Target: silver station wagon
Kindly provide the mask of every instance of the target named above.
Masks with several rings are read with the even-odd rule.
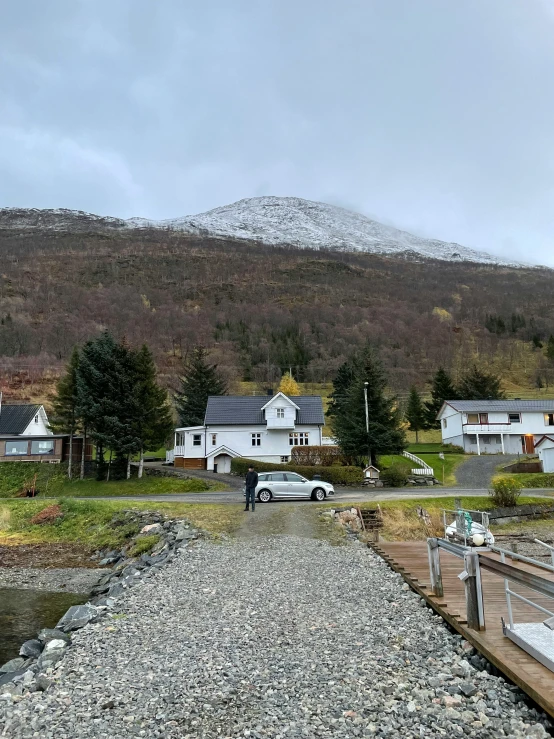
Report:
[[[256,498],[264,504],[274,499],[308,498],[318,501],[323,501],[326,497],[334,495],[334,488],[332,484],[317,480],[310,481],[296,473],[288,472],[268,472],[258,474],[258,484],[256,488]]]

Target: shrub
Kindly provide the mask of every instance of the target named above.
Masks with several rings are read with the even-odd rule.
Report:
[[[253,465],[258,472],[273,471],[275,470],[295,472],[309,479],[313,479],[313,475],[318,474],[323,481],[338,485],[358,485],[362,483],[363,475],[361,468],[350,466],[305,466],[290,464],[277,464],[242,458],[233,458],[231,464],[231,470],[234,474],[241,475],[245,475],[250,465]]]
[[[343,463],[343,458],[340,450],[338,446],[315,445],[313,446],[296,446],[291,449],[291,463],[296,465],[305,466],[321,465],[322,466],[331,466]]]
[[[500,507],[512,507],[517,505],[517,501],[521,493],[521,487],[519,483],[516,479],[509,477],[498,477],[492,480],[492,488],[489,492],[489,497],[493,505]]]
[[[404,464],[399,464],[395,463],[385,469],[381,472],[380,479],[387,485],[393,487],[401,487],[405,486],[408,480],[408,470]]]

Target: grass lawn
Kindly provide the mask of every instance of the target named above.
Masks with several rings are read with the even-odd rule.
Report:
[[[421,459],[433,469],[435,477],[442,482],[443,478],[443,463],[444,465],[444,486],[449,487],[456,486],[455,470],[467,457],[461,454],[446,454],[444,461],[440,459],[438,454],[427,454]],[[408,472],[417,466],[412,461],[400,455],[384,455],[379,458],[378,463],[381,469],[389,468],[392,464],[399,465],[405,468]]]
[[[14,498],[37,474],[36,485],[40,497],[83,497],[126,496],[202,492],[226,489],[222,483],[209,483],[202,479],[183,479],[175,477],[159,477],[146,475],[141,479],[134,477],[129,480],[122,480],[106,482],[93,479],[78,480],[67,480],[65,465],[38,464],[17,462],[0,464],[0,498]]]
[[[415,498],[379,501],[379,505],[383,513],[384,527],[381,531],[382,539],[390,541],[424,540],[430,536],[443,536],[443,528],[442,509],[454,510],[454,497],[426,498]],[[494,508],[487,497],[467,497],[461,497],[461,504],[464,509],[471,510],[489,510]],[[417,506],[420,506],[430,514],[432,524],[429,529],[417,514]],[[549,503],[546,498],[523,496],[518,502],[522,504],[530,503],[541,504]],[[360,508],[376,508],[376,502],[361,504]]]
[[[125,501],[99,501],[60,499],[56,501],[45,501],[25,499],[12,500],[1,500],[0,505],[0,545],[12,545],[28,543],[79,543],[90,549],[119,546],[139,531],[128,526],[110,526],[113,516],[122,510],[134,509],[159,511],[173,518],[185,518],[193,524],[214,534],[232,533],[242,522],[242,505],[135,502],[131,504]],[[59,504],[63,514],[61,518],[52,523],[38,525],[29,523],[33,516],[54,503]]]

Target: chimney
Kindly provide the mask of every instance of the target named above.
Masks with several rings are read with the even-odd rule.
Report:
[[[273,397],[274,393],[272,388],[268,388],[266,389],[266,393],[269,397]]]

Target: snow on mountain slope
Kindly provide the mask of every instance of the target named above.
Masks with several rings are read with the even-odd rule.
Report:
[[[268,196],[242,200],[201,214],[162,221],[156,221],[140,218],[125,220],[63,209],[47,210],[8,208],[0,210],[0,229],[36,229],[83,232],[127,229],[132,228],[168,228],[199,236],[249,240],[271,245],[290,245],[303,248],[344,250],[383,254],[394,254],[452,261],[467,261],[488,264],[523,266],[488,254],[470,249],[457,244],[422,238],[380,223],[360,214],[339,207],[292,197],[276,197]]]

